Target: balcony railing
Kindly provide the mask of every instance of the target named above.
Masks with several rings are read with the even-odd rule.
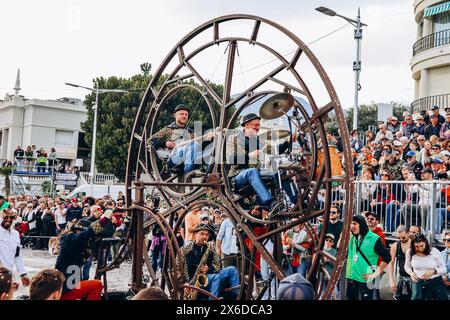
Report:
[[[442,110],[446,108],[446,107],[450,107],[450,94],[442,94],[440,95],[430,96],[419,99],[411,103],[411,114],[414,114],[419,112],[422,110],[431,110],[431,108],[435,105],[440,106],[438,107]]]
[[[413,47],[413,56],[414,56],[419,53],[432,48],[438,47],[443,45],[450,44],[450,29],[448,29],[435,33],[431,34],[422,38],[415,43]]]

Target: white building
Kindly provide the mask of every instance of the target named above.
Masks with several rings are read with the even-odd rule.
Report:
[[[56,151],[57,158],[71,160],[71,164],[74,165],[77,158],[81,128],[80,123],[86,121],[87,117],[87,111],[81,100],[77,99],[65,98],[53,100],[27,99],[19,95],[20,86],[19,73],[15,88],[16,95],[7,95],[4,100],[0,100],[0,159],[14,160],[14,151],[19,145],[25,150],[28,145],[36,145],[37,149],[43,148],[48,154],[53,146]]]
[[[414,8],[415,20],[417,24],[417,40],[413,47],[413,56],[411,62],[412,77],[415,81],[414,97],[415,101],[411,104],[413,114],[423,110],[429,110],[434,105],[438,105],[442,110],[447,107],[450,107],[450,1],[434,0],[414,0]]]

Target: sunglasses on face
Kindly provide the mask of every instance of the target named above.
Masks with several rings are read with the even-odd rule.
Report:
[[[442,241],[449,242],[450,242],[450,238],[446,238]]]
[[[15,216],[7,215],[9,216],[5,216],[4,215],[3,220],[13,220],[17,217]]]
[[[389,174],[381,174],[382,177],[389,177]]]
[[[339,212],[335,211],[330,211],[331,214],[337,214]]]
[[[434,147],[433,146],[432,150],[440,150],[440,148]]]
[[[375,218],[369,218],[371,217],[367,218],[366,219],[366,220],[371,221],[375,221]]]

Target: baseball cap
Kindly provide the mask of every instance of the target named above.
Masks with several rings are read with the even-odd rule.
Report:
[[[430,168],[426,168],[420,173],[431,173],[432,175],[433,171],[431,168]]]
[[[432,157],[431,163],[435,163],[442,164],[443,162],[440,158],[436,157],[434,157],[433,159]]]
[[[391,117],[391,121],[394,120],[398,121],[397,117],[393,116]]]
[[[440,108],[436,105],[435,104],[432,108],[432,110],[435,110]]]
[[[393,142],[394,146],[402,146],[403,144],[398,140],[394,140]]]
[[[414,151],[410,151],[406,153],[406,158],[416,156],[416,153]]]
[[[379,220],[379,215],[373,212],[369,212],[371,211],[365,213],[365,217],[372,216],[377,220]]]
[[[209,214],[205,213],[202,213],[200,216],[200,220],[202,220],[206,218],[209,220],[210,219]]]
[[[439,155],[445,156],[449,157],[450,156],[450,152],[446,150],[444,150],[440,152]]]
[[[329,234],[326,234],[325,239],[330,238],[334,240],[335,240],[335,236],[331,233],[327,233]]]

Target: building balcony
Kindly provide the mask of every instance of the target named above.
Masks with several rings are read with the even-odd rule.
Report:
[[[419,53],[430,49],[450,44],[450,29],[446,29],[448,30],[443,30],[439,32],[431,34],[420,39],[414,44],[413,49],[413,56],[414,56]]]
[[[431,108],[435,105],[440,106],[438,107],[442,110],[448,107],[450,107],[450,93],[448,94],[444,94],[432,96],[425,97],[417,100],[411,103],[411,114],[416,114],[420,112],[422,110],[431,110]]]

